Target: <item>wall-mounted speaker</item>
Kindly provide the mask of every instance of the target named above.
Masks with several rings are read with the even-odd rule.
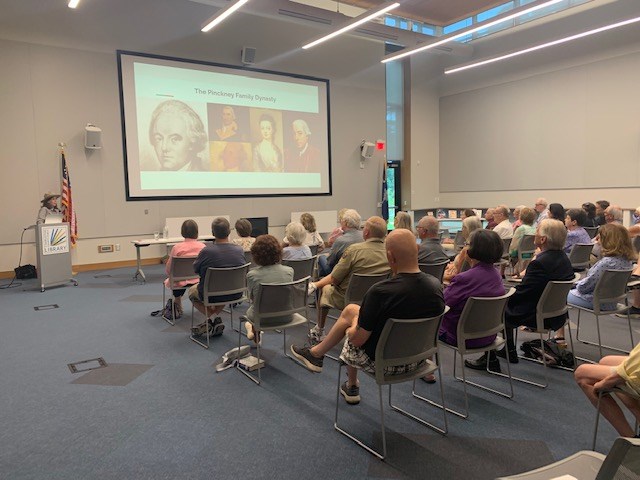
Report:
[[[241,60],[244,65],[250,65],[255,63],[256,53],[256,48],[252,47],[248,47],[246,46],[242,48],[241,55]]]
[[[85,131],[85,149],[101,149],[102,145],[101,139],[102,131],[101,129],[92,124],[87,124]]]

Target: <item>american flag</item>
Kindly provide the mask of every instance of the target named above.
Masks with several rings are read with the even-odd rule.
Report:
[[[72,194],[70,177],[65,158],[64,151],[61,152],[62,170],[62,191],[61,202],[64,222],[68,222],[70,227],[70,235],[71,245],[75,246],[78,236],[77,219],[72,199]]]

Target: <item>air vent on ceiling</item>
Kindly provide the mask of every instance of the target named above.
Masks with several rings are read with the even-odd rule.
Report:
[[[332,25],[332,20],[324,18],[299,12],[282,9],[279,9],[278,12],[280,15],[287,16],[308,21],[328,25]]]
[[[356,32],[370,36],[387,40],[398,40],[398,36],[396,35],[392,35],[378,32],[378,31],[371,30],[369,29],[359,28],[354,30]]]

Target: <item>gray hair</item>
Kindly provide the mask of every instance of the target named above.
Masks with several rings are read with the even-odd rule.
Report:
[[[307,232],[304,226],[299,222],[290,222],[285,229],[285,234],[287,238],[290,245],[298,246],[303,244],[306,238]]]
[[[538,234],[547,238],[547,250],[562,250],[565,244],[567,234],[567,230],[563,222],[555,219],[544,219],[539,223],[538,230]]]
[[[344,212],[342,219],[342,222],[349,228],[356,229],[360,229],[361,220],[361,216],[355,209],[349,209]]]
[[[623,218],[623,212],[621,208],[619,206],[615,205],[611,205],[605,209],[605,212],[609,214],[613,217],[614,221],[622,222]]]
[[[177,115],[184,119],[187,127],[187,134],[194,151],[197,153],[204,149],[207,141],[207,134],[205,131],[204,124],[199,116],[190,106],[183,102],[178,100],[168,100],[159,104],[154,110],[152,114],[149,129],[149,135],[150,143],[154,145],[154,132],[156,123],[161,114],[166,114]]]
[[[462,223],[463,234],[464,236],[465,230],[467,235],[465,239],[468,239],[471,233],[476,230],[483,228],[481,219],[476,216],[471,216],[465,218]]]
[[[306,121],[305,121],[301,119],[297,119],[292,122],[292,124],[293,128],[302,130],[305,134],[305,135],[310,136],[311,132]]]
[[[419,224],[420,227],[425,229],[427,234],[437,236],[440,228],[438,220],[434,216],[426,215],[420,219]]]

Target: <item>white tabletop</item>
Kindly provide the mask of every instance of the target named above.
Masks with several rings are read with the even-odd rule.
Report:
[[[140,246],[161,245],[174,244],[179,243],[184,241],[184,237],[170,237],[168,238],[162,238],[154,239],[156,238],[134,240],[130,241],[137,247]],[[214,240],[216,238],[212,235],[202,235],[198,237],[199,242],[200,241]]]

